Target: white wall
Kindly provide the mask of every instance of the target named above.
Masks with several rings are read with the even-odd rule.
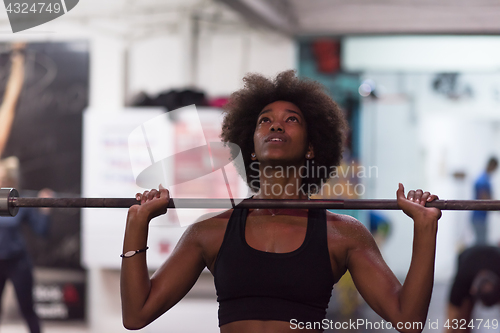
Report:
[[[192,61],[186,52],[182,34],[169,34],[135,41],[130,43],[129,71],[129,92],[135,94],[142,90],[151,94],[175,88],[185,88],[193,86],[206,92],[209,97],[227,96],[243,86],[242,77],[249,72],[256,72],[271,76],[283,70],[295,68],[295,48],[292,40],[279,35],[248,30],[237,30],[233,32],[223,31],[219,32],[207,29],[201,31],[195,63],[196,72],[192,81],[190,71],[182,70]]]
[[[500,73],[462,74],[459,79],[460,84],[469,86],[473,92],[471,97],[454,100],[433,92],[432,84],[436,74],[426,73],[421,74],[366,72],[363,77],[372,79],[376,83],[380,98],[378,101],[365,99],[362,108],[362,164],[377,165],[380,177],[368,180],[369,197],[382,198],[394,198],[394,192],[397,181],[403,181],[407,188],[423,188],[439,195],[441,199],[473,199],[473,184],[475,179],[484,169],[488,158],[492,155],[500,156],[500,103],[496,91],[500,78]],[[457,253],[460,248],[472,245],[474,238],[469,221],[471,212],[459,212],[445,211],[439,223],[436,263],[436,281],[448,280],[454,274]],[[393,222],[393,233],[383,249],[385,259],[398,276],[402,277],[406,275],[411,256],[412,226],[402,213],[384,212]],[[500,239],[498,224],[500,217],[495,211],[489,215],[490,234],[490,244],[496,244]],[[494,175],[493,182],[495,198],[500,198],[500,176]],[[455,172],[465,172],[465,179],[461,180],[452,177]]]
[[[342,66],[345,70],[357,72],[370,71],[438,71],[442,72],[459,71],[480,71],[484,72],[500,70],[500,37],[496,36],[384,36],[380,37],[350,37],[343,40],[342,51]]]
[[[144,91],[149,94],[156,94],[166,89],[175,88],[186,84],[186,79],[181,64],[186,60],[186,55],[183,55],[182,49],[182,45],[180,36],[172,34],[154,37],[137,41],[130,44],[129,55],[129,64],[128,90],[133,93]]]
[[[351,37],[343,40],[343,69],[364,72],[364,78],[374,80],[380,100],[376,101],[365,99],[362,105],[362,160],[364,164],[377,163],[381,177],[367,180],[368,189],[373,196],[395,197],[389,189],[396,180],[392,173],[384,174],[384,169],[392,170],[399,176],[402,166],[408,183],[437,194],[443,199],[472,199],[472,188],[475,177],[483,170],[489,155],[500,156],[500,129],[500,38],[496,36],[386,36],[382,37]],[[440,221],[438,236],[436,263],[436,281],[448,280],[454,273],[459,248],[473,244],[474,238],[469,222],[471,212],[457,212],[445,211]],[[408,245],[411,240],[411,231],[405,217],[388,212],[394,225],[394,232],[383,249],[384,258],[401,279],[406,275],[411,253]],[[452,72],[465,73],[458,78],[459,87],[470,87],[472,96],[453,99],[434,93],[432,86],[436,72]],[[491,231],[489,236],[492,245],[500,239],[498,224],[500,217],[497,212],[489,215]],[[498,175],[492,180],[497,199],[500,195],[500,180]],[[465,180],[458,180],[451,175],[456,172],[465,172]],[[386,116],[384,122],[374,121],[397,110],[395,116]],[[406,114],[414,118],[410,123],[401,119]],[[379,133],[390,134],[394,137],[384,139]],[[386,154],[387,149],[391,149],[393,154]]]
[[[292,40],[275,34],[252,31],[241,33],[233,33],[215,34],[208,32],[202,34],[200,42],[199,65],[199,85],[205,89],[211,96],[227,95],[243,86],[242,78],[246,73],[255,72],[270,76],[274,76],[281,71],[295,68],[295,50]]]
[[[399,101],[386,103],[384,102],[364,101],[361,113],[362,125],[360,129],[361,134],[361,164],[366,167],[378,171],[369,178],[362,179],[367,190],[365,198],[395,199],[395,194],[400,182],[404,184],[406,191],[421,186],[422,176],[418,171],[422,163],[419,154],[417,136],[417,129],[409,100],[403,99]],[[400,211],[381,211],[377,213],[382,215],[391,222],[391,234],[387,241],[382,248],[385,260],[398,277],[404,277],[408,271],[412,250],[411,245],[412,241],[413,221]]]

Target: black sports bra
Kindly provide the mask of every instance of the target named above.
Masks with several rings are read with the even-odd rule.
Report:
[[[330,260],[327,241],[326,210],[316,209],[309,209],[306,235],[304,241],[300,247],[290,253],[272,253],[260,251],[248,245],[245,238],[245,228],[248,209],[234,209],[227,225],[223,241],[214,266],[214,277],[219,305],[219,326],[235,321],[246,320],[268,320],[289,321],[293,319],[304,322],[319,322],[324,319],[333,287],[334,281]]]

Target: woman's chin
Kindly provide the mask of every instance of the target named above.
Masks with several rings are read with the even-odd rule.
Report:
[[[259,160],[262,164],[274,166],[283,166],[300,165],[301,161],[295,158],[290,157],[290,156],[274,154],[275,155],[268,156],[260,160]]]

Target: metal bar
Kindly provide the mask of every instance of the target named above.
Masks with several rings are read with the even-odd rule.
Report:
[[[243,199],[233,199],[237,202],[241,202],[235,207],[242,208],[274,208],[305,209],[309,208],[367,210],[398,210],[397,200],[391,199],[360,199],[338,200],[322,199],[300,200]],[[140,204],[133,198],[33,198],[11,197],[7,199],[10,207],[47,207],[70,208],[127,208],[135,204]],[[500,200],[436,200],[425,205],[428,207],[434,207],[444,210],[500,210]],[[196,199],[170,199],[168,207],[180,209],[185,208],[193,209],[216,208],[232,208],[229,200],[225,199]]]

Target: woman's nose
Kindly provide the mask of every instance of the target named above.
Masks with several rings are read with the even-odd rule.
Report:
[[[271,131],[277,131],[282,132],[284,131],[283,127],[280,122],[276,122],[272,123],[272,124],[270,128]]]

